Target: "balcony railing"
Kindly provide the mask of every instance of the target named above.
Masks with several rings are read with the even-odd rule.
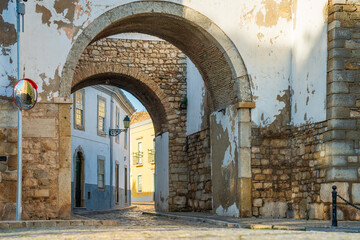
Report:
[[[132,153],[133,159],[133,165],[138,165],[143,164],[143,152],[134,152]]]
[[[153,149],[148,149],[148,162],[150,163],[154,163],[155,161],[155,150]]]

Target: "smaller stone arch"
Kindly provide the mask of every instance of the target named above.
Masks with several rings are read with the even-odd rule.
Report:
[[[72,92],[91,85],[103,84],[115,86],[123,89],[133,94],[147,109],[153,121],[156,135],[159,135],[169,130],[168,121],[168,116],[174,115],[175,113],[169,100],[169,96],[156,84],[156,80],[146,74],[139,69],[126,67],[118,64],[102,63],[90,63],[78,65],[74,74],[72,85]]]
[[[73,195],[73,207],[85,207],[85,155],[84,151],[81,146],[78,146],[75,150],[73,156],[73,165],[72,167],[74,175],[74,184],[72,189]]]

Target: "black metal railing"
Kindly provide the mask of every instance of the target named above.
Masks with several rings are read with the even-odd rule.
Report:
[[[348,201],[344,198],[342,196],[338,195],[336,190],[337,188],[334,184],[332,187],[333,191],[332,192],[332,227],[336,227],[338,226],[337,219],[337,197],[338,197],[342,200],[347,204],[353,207],[358,210],[360,210],[360,207],[355,205],[352,203]]]

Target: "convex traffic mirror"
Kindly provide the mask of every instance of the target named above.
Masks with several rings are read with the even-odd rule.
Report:
[[[22,79],[18,81],[15,85],[13,89],[13,98],[16,105],[16,106],[22,110],[28,110],[32,109],[35,105],[37,101],[38,95],[37,90],[37,86],[33,80],[25,78],[27,79]]]

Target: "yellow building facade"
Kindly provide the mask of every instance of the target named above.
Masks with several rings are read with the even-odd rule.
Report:
[[[154,139],[155,137],[153,124],[148,112],[145,111],[141,112],[137,112],[132,115],[130,127],[130,151],[131,155],[130,158],[132,166],[131,167],[131,174],[132,202],[150,202],[154,201],[154,194],[155,164],[155,146]]]

